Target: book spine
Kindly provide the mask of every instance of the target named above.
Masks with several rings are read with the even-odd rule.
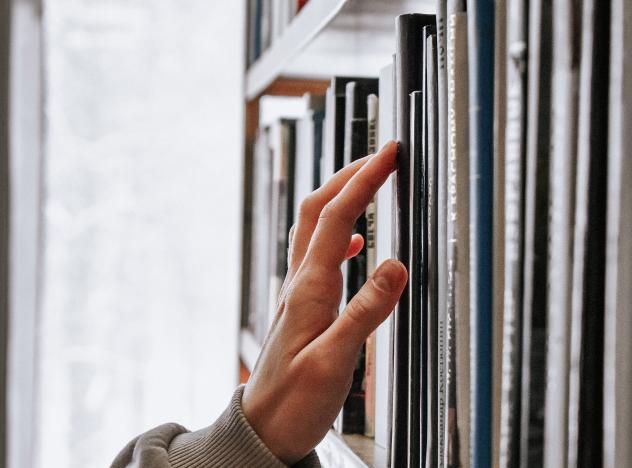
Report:
[[[392,325],[393,319],[392,314],[377,328],[376,343],[376,407],[375,430],[375,463],[379,466],[387,466],[390,460],[390,453],[392,414],[392,372],[393,368],[392,351]],[[393,203],[392,196],[394,175],[391,175],[377,193],[376,260],[378,264],[392,257],[392,213]],[[392,63],[380,70],[379,84],[378,147],[383,147],[387,142],[395,137],[394,122],[394,68]]]
[[[408,467],[416,467],[420,464],[422,448],[420,443],[421,433],[422,402],[423,356],[422,348],[423,306],[423,253],[423,236],[424,222],[423,218],[424,184],[422,137],[423,126],[422,111],[423,91],[414,91],[410,96],[411,127],[410,138],[410,196],[409,273],[409,330],[408,407],[407,421],[408,443]]]
[[[546,317],[548,278],[548,205],[549,195],[550,105],[551,29],[551,0],[532,0],[529,5],[527,136],[525,171],[524,262],[521,393],[519,467],[524,468],[543,465],[545,388],[546,376]]]
[[[437,441],[437,457],[431,466],[435,463],[440,468],[445,468],[445,460],[444,455],[445,441],[446,391],[445,387],[446,379],[446,307],[447,285],[447,235],[448,165],[447,71],[446,32],[446,0],[437,0],[437,32],[437,128],[438,132],[437,141],[438,176],[437,185],[437,250],[438,262],[437,269],[438,309],[437,326],[438,330],[437,365],[437,387],[438,396],[436,437]]]
[[[544,467],[549,468],[565,466],[567,462],[567,445],[569,342],[571,280],[571,266],[573,247],[571,227],[574,223],[573,203],[575,187],[574,180],[576,145],[576,119],[578,60],[578,4],[571,0],[563,0],[553,3],[553,13],[552,86],[552,142],[550,176],[550,211],[549,272],[547,362],[547,380],[545,414],[545,436]]]
[[[362,86],[353,80],[346,84],[344,153],[346,165],[366,155],[367,151],[367,138],[368,134],[366,112],[366,97],[363,98]],[[365,410],[365,395],[363,385],[366,357],[366,346],[363,346],[353,374],[351,389],[343,407],[342,418],[342,433],[364,434]],[[366,251],[367,247],[366,242],[362,249],[357,255],[346,262],[344,297],[346,304],[350,302],[364,284],[367,278]],[[366,240],[366,217],[362,214],[356,222],[352,233],[361,235]]]
[[[471,240],[468,267],[471,275],[465,280],[470,301],[470,342],[469,353],[471,373],[467,406],[468,413],[464,425],[464,438],[467,444],[463,453],[474,468],[491,466],[492,424],[492,305],[493,187],[493,136],[494,18],[495,2],[491,0],[474,0],[468,3],[468,19],[470,122],[470,229],[468,235]]]
[[[492,358],[493,362],[492,375],[492,468],[499,468],[500,413],[502,362],[503,297],[504,286],[504,156],[506,113],[506,0],[496,1],[494,40],[495,44],[494,103],[494,178],[493,182],[494,198],[493,203],[494,207],[493,220],[494,225],[493,240],[494,257],[493,262],[493,341]]]
[[[505,259],[503,329],[502,380],[500,435],[500,468],[516,467],[519,459],[518,454],[520,439],[520,399],[519,385],[521,381],[520,367],[523,274],[524,180],[525,124],[525,75],[527,68],[526,23],[525,3],[521,0],[510,0],[507,5],[507,89],[505,161]]]
[[[470,464],[470,440],[469,436],[470,422],[470,275],[470,261],[469,257],[470,245],[469,233],[470,225],[470,186],[469,103],[468,91],[469,77],[468,36],[469,12],[467,13],[457,13],[458,18],[455,30],[456,59],[455,64],[456,79],[455,102],[456,167],[457,212],[455,223],[455,286],[454,291],[455,309],[456,385],[457,424],[456,435],[459,444],[454,448],[459,451],[458,459],[462,468],[468,468]]]
[[[465,12],[457,12],[449,15],[447,36],[448,92],[448,123],[449,127],[448,168],[447,271],[447,301],[446,346],[446,419],[444,455],[446,466],[451,467],[461,466],[459,445],[458,408],[459,398],[457,386],[459,382],[458,369],[457,305],[458,301],[457,294],[458,216],[464,214],[459,196],[462,192],[459,188],[459,170],[463,168],[463,159],[467,160],[467,81],[456,80],[461,77],[463,73],[467,74],[466,33],[467,16]]]
[[[632,445],[629,438],[632,433],[632,397],[631,393],[632,371],[632,338],[631,334],[632,312],[632,238],[629,234],[632,230],[632,163],[630,156],[632,149],[632,95],[629,91],[632,87],[632,65],[629,60],[629,52],[632,45],[632,5],[626,0],[613,0],[611,14],[610,55],[610,69],[608,175],[607,250],[605,313],[605,334],[607,338],[604,349],[604,395],[603,468],[632,466]]]
[[[426,387],[428,392],[427,406],[426,453],[425,466],[429,467],[436,466],[437,460],[438,406],[438,333],[438,238],[437,215],[438,169],[437,152],[438,148],[437,81],[437,34],[432,34],[426,40],[426,110],[427,125],[425,126],[427,146],[427,216],[428,236],[427,247],[428,283],[427,346],[427,359],[428,375]]]
[[[603,104],[608,100],[608,64],[609,2],[597,2],[590,0],[583,2],[581,51],[579,85],[578,135],[577,150],[575,216],[573,243],[569,385],[568,438],[568,467],[589,467],[602,465],[602,441],[593,434],[602,432],[602,386],[605,248],[607,149],[603,142],[607,141],[607,109]]]
[[[374,437],[375,433],[375,364],[376,336],[377,330],[367,338],[366,347],[365,388],[365,435],[369,437]],[[377,219],[376,206],[377,196],[375,196],[368,205],[366,211],[366,255],[367,277],[374,272],[377,264],[376,259],[376,225]],[[367,150],[367,154],[375,154],[378,150],[377,146],[378,136],[377,130],[378,118],[378,97],[374,94],[370,94],[367,98],[367,119],[368,123]]]
[[[393,233],[394,247],[398,259],[408,268],[409,264],[409,198],[410,176],[410,93],[421,88],[422,27],[435,21],[434,16],[418,14],[407,14],[398,16],[396,23],[396,58],[395,62],[396,76],[396,133],[399,144],[395,190],[396,194],[395,229]],[[391,451],[391,467],[405,466],[407,460],[407,406],[408,397],[407,390],[409,378],[408,371],[408,348],[409,312],[408,307],[409,295],[407,286],[402,293],[394,314],[394,346],[393,403]]]

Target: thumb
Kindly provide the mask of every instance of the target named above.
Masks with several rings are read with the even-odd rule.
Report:
[[[324,340],[332,349],[336,349],[351,360],[354,366],[358,350],[368,337],[389,315],[397,303],[407,281],[407,270],[401,262],[394,260],[386,260],[376,270],[346,307],[343,313],[339,316],[325,333]]]

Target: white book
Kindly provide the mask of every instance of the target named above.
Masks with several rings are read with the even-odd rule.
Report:
[[[391,347],[391,336],[392,318],[390,317],[376,330],[376,349],[375,372],[376,379],[375,396],[375,466],[386,466],[387,456],[387,450],[390,443],[391,398],[390,391],[390,379],[392,354]],[[391,176],[377,193],[376,206],[375,261],[377,265],[388,259],[392,258],[392,239],[391,230],[392,226],[393,192],[393,176]],[[384,67],[380,72],[379,83],[378,143],[378,150],[395,137],[395,128],[393,64]]]
[[[544,468],[556,468],[567,465],[568,384],[569,364],[571,285],[571,270],[573,251],[572,227],[574,223],[575,164],[577,137],[577,107],[578,63],[573,59],[575,48],[580,46],[573,41],[576,36],[574,28],[580,23],[577,18],[579,8],[577,3],[570,0],[553,2],[553,25],[551,127],[550,199],[549,214],[550,225],[549,238],[549,259],[547,335],[547,381],[545,411],[545,433]]]
[[[324,104],[324,98],[321,96],[315,96],[310,93],[306,93],[303,97],[305,108],[305,114],[297,121],[296,134],[296,150],[295,169],[294,192],[294,222],[298,221],[298,213],[301,202],[314,190],[315,131],[316,127],[314,119],[315,113],[323,110]]]

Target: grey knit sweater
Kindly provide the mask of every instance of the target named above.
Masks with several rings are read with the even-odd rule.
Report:
[[[282,468],[287,466],[270,452],[249,424],[245,417],[241,408],[241,400],[244,386],[240,386],[235,392],[229,406],[213,425],[195,432],[189,432],[183,427],[174,423],[165,424],[140,435],[129,443],[116,458],[110,468],[191,468],[240,467]],[[316,454],[313,450],[309,455],[294,466],[304,468],[317,468],[321,466]]]

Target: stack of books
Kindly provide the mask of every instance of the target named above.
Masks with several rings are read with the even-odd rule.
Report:
[[[248,32],[247,43],[247,61],[248,65],[253,64],[268,48],[272,46],[283,33],[292,20],[308,2],[308,0],[247,0],[247,7]]]
[[[253,149],[252,198],[249,304],[244,324],[263,341],[286,269],[287,235],[300,200],[347,163],[375,151],[392,138],[400,142],[397,169],[355,225],[366,242],[361,254],[342,265],[345,279],[342,309],[380,262],[394,256],[407,265],[410,280],[392,317],[370,337],[360,355],[349,394],[336,429],[372,437],[392,467],[632,466],[632,309],[632,63],[624,51],[632,49],[632,8],[625,0],[575,1],[514,0],[510,1],[437,1],[436,15],[410,14],[397,17],[393,60],[373,77],[333,77],[326,95],[295,98],[293,111],[263,118]]]

